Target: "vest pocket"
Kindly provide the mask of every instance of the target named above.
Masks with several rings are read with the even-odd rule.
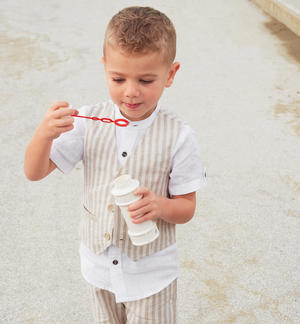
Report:
[[[97,218],[96,215],[90,212],[84,204],[83,207],[83,212],[82,214],[83,218],[88,218],[90,220],[97,222]]]

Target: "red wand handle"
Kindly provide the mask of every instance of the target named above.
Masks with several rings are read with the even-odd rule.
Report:
[[[119,119],[113,120],[109,118],[104,118],[92,117],[77,115],[72,115],[70,116],[76,117],[90,119],[97,121],[100,121],[106,123],[116,123],[114,124],[120,127],[125,127],[129,125],[129,121],[124,119]]]

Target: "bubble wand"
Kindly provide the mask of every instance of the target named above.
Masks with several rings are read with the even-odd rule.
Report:
[[[125,127],[129,125],[129,121],[125,119],[119,119],[113,120],[109,118],[101,118],[95,117],[85,116],[73,114],[70,116],[75,117],[90,119],[96,121],[100,121],[104,123],[113,123],[117,126],[121,127]],[[70,104],[70,108],[73,108],[72,104],[71,106]],[[65,107],[61,107],[58,109],[62,109]]]
[[[113,120],[109,118],[104,118],[92,117],[77,115],[71,115],[72,117],[76,117],[89,119],[97,121],[100,121],[104,123],[116,123],[114,124],[120,127],[124,127],[128,126],[129,122],[128,120],[124,119],[119,119]]]

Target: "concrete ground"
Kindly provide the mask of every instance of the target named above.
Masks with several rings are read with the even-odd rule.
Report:
[[[69,1],[1,0],[0,5],[0,52],[1,150],[0,241],[1,245],[0,280],[0,323],[92,323],[88,291],[79,269],[77,225],[80,217],[82,186],[82,168],[80,164],[68,177],[56,171],[41,182],[29,182],[23,175],[23,158],[26,145],[50,104],[61,99],[71,102],[75,107],[104,100],[108,95],[101,64],[99,60],[104,30],[109,18],[119,9],[132,4],[150,5],[163,11],[173,20],[178,32],[178,56],[181,66],[174,85],[164,93],[162,102],[190,123],[197,132],[207,174],[208,186],[198,194],[196,216],[188,223],[177,227],[181,272],[179,280],[179,324],[220,323],[299,323],[300,314],[299,295],[300,291],[299,282],[300,153],[299,148],[300,126],[300,38],[269,16],[251,2],[245,0],[153,1]]]

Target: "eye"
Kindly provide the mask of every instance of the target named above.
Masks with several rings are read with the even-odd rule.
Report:
[[[140,83],[149,84],[153,82],[153,80],[147,80],[141,79],[138,81],[142,82]]]
[[[123,78],[113,78],[112,80],[115,82],[120,83],[126,80]]]

